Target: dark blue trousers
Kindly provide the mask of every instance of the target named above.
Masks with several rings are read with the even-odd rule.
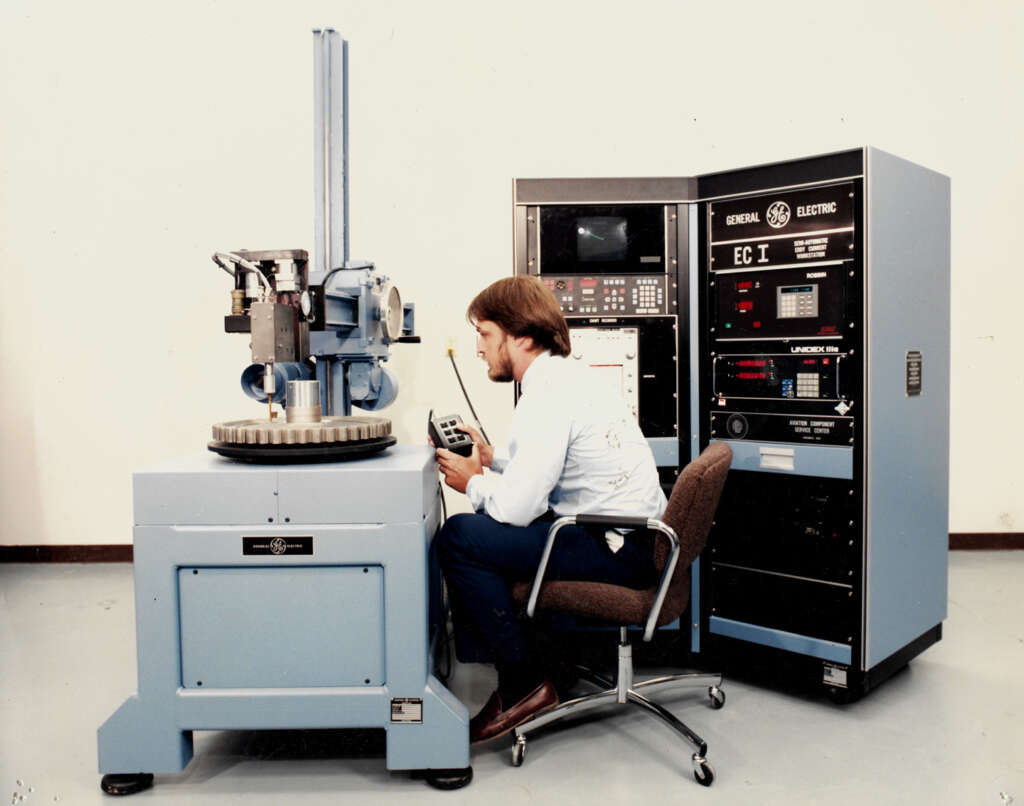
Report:
[[[457,658],[463,661],[489,661],[501,666],[522,664],[530,661],[527,641],[520,624],[518,610],[510,592],[512,582],[533,581],[553,518],[550,513],[524,527],[503,524],[484,514],[456,514],[446,521],[436,538],[439,562],[447,583],[456,633]],[[656,578],[650,545],[639,546],[628,542],[617,552],[611,552],[604,537],[604,530],[567,526],[559,531],[548,565],[545,580],[572,580],[605,582],[639,589],[649,587]]]

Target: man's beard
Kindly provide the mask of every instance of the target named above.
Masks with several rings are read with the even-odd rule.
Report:
[[[514,373],[512,363],[508,353],[506,345],[502,343],[499,348],[496,364],[492,367],[488,366],[488,376],[490,380],[501,383],[514,381]]]

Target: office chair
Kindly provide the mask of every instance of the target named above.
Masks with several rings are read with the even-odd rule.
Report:
[[[552,524],[533,583],[521,582],[513,585],[513,597],[520,603],[527,602],[526,614],[532,618],[536,609],[559,611],[618,624],[619,630],[617,681],[582,666],[572,667],[579,677],[602,690],[568,700],[518,726],[513,732],[512,764],[520,767],[526,755],[526,733],[563,718],[574,716],[611,702],[636,705],[668,724],[696,748],[692,757],[695,780],[705,786],[711,786],[715,773],[706,759],[707,745],[701,738],[666,709],[650,700],[645,694],[680,686],[708,686],[710,705],[716,709],[724,705],[721,674],[676,674],[634,683],[631,646],[627,634],[629,625],[644,626],[643,641],[650,641],[656,628],[678,619],[687,605],[690,591],[690,566],[704,548],[732,458],[732,450],[723,442],[715,442],[683,470],[675,484],[662,520],[616,516],[581,515],[559,518]],[[603,583],[576,581],[542,581],[558,531],[570,524],[629,529],[648,529],[657,532],[654,552],[656,568],[662,573],[658,585],[644,591]]]

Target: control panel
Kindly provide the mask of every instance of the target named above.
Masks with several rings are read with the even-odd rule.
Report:
[[[610,394],[623,397],[651,447],[665,484],[670,486],[679,467],[689,459],[690,441],[680,439],[690,420],[688,395],[679,392],[688,385],[690,358],[688,317],[691,219],[697,223],[691,201],[697,195],[694,178],[516,179],[514,182],[514,272],[536,276],[551,290],[568,324],[574,359],[585,363],[589,371],[607,385]]]
[[[854,247],[856,189],[852,182],[794,191],[707,203],[708,329],[712,348],[707,365],[713,404],[709,410],[711,438],[852,446],[860,370],[856,348],[859,295],[857,257]]]
[[[618,316],[664,314],[668,311],[668,281],[665,274],[650,276],[586,276],[578,275],[560,276],[542,275],[541,279],[552,290],[565,316],[595,315]]]
[[[781,192],[765,192],[710,201],[703,207],[707,337],[702,383],[707,391],[702,430],[708,440],[729,440],[735,460],[708,546],[709,631],[720,648],[736,637],[733,625],[742,624],[741,638],[755,633],[773,647],[777,635],[796,635],[813,644],[850,646],[861,619],[854,586],[861,555],[856,512],[861,500],[853,483],[857,440],[862,413],[861,272],[856,236],[859,184],[848,181]]]
[[[639,329],[635,327],[605,328],[580,326],[570,328],[571,358],[585,365],[606,389],[608,395],[621,396],[635,418],[639,416],[639,362],[638,357]]]
[[[839,340],[842,336],[842,326],[845,313],[846,283],[842,264],[770,270],[758,269],[727,270],[715,276],[715,288],[718,304],[713,312],[712,331],[723,341],[784,340]]]
[[[845,354],[816,355],[762,354],[718,355],[713,358],[713,392],[718,400],[729,398],[800,401],[839,401],[842,397],[839,381],[839,366]]]

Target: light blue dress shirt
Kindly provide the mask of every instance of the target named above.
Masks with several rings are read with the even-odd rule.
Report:
[[[621,515],[659,518],[668,504],[660,485],[653,455],[636,421],[620,396],[612,393],[572,358],[555,357],[546,351],[535,358],[522,377],[521,394],[510,424],[507,459],[495,454],[490,470],[469,480],[466,491],[472,507],[504,523],[525,526],[550,509],[558,516],[582,514]],[[613,531],[606,536],[613,551],[622,546],[622,537]]]

